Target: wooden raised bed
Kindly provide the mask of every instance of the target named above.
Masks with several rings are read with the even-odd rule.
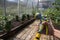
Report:
[[[19,25],[19,26],[12,28],[10,32],[2,34],[1,36],[0,34],[0,38],[5,40],[8,39],[8,38],[13,36],[24,28],[28,25],[32,23],[35,19],[32,18],[32,19],[25,22],[24,20],[24,23]]]

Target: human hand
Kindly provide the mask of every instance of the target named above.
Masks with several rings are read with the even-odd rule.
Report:
[[[54,27],[51,20],[47,21],[49,22],[44,22],[43,25],[48,25],[49,33],[50,34],[54,35],[55,37],[60,38],[60,31],[54,28]]]
[[[48,22],[46,21],[42,23],[44,26],[48,26],[48,34],[53,35],[54,33],[54,28],[51,21],[49,20]]]

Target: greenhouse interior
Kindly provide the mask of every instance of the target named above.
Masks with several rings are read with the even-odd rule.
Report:
[[[60,0],[0,0],[0,40],[60,40]]]

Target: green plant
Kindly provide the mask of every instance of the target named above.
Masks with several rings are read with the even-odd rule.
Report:
[[[24,13],[22,16],[22,20],[23,22],[26,18],[26,15]]]
[[[17,14],[16,17],[16,21],[19,21],[19,18]]]
[[[33,18],[35,15],[36,11],[34,9],[32,12]]]
[[[49,9],[45,10],[44,15],[47,15],[47,17],[53,20],[54,24],[59,25],[60,25],[60,6],[59,8],[60,5],[57,1],[59,0],[56,0],[55,3],[53,3],[54,8],[53,9],[51,8],[47,8]]]
[[[27,14],[27,18],[29,21],[30,17],[30,16],[31,15]]]
[[[4,17],[5,22],[7,22],[8,21],[7,17]]]
[[[9,22],[6,22],[5,27],[6,31],[9,32],[10,31],[12,27],[11,26],[11,21],[7,21]]]
[[[0,32],[3,31],[3,28],[1,24],[0,27]]]

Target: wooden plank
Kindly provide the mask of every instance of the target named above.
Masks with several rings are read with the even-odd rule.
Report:
[[[28,26],[30,27],[26,28],[21,32],[16,35],[13,40],[34,40],[36,33],[38,28],[39,20],[35,20],[37,21],[33,21],[35,22],[30,25]],[[40,40],[60,40],[55,37],[51,35],[49,35],[41,34],[41,36]]]
[[[33,25],[30,25],[34,28],[32,28],[26,33],[25,33],[21,39],[25,40],[29,34],[29,37],[32,36],[30,34],[32,33],[32,29],[34,31],[33,29],[35,29],[35,26],[33,26],[37,24],[36,22],[36,20]],[[36,24],[35,24],[35,23],[36,23]]]

